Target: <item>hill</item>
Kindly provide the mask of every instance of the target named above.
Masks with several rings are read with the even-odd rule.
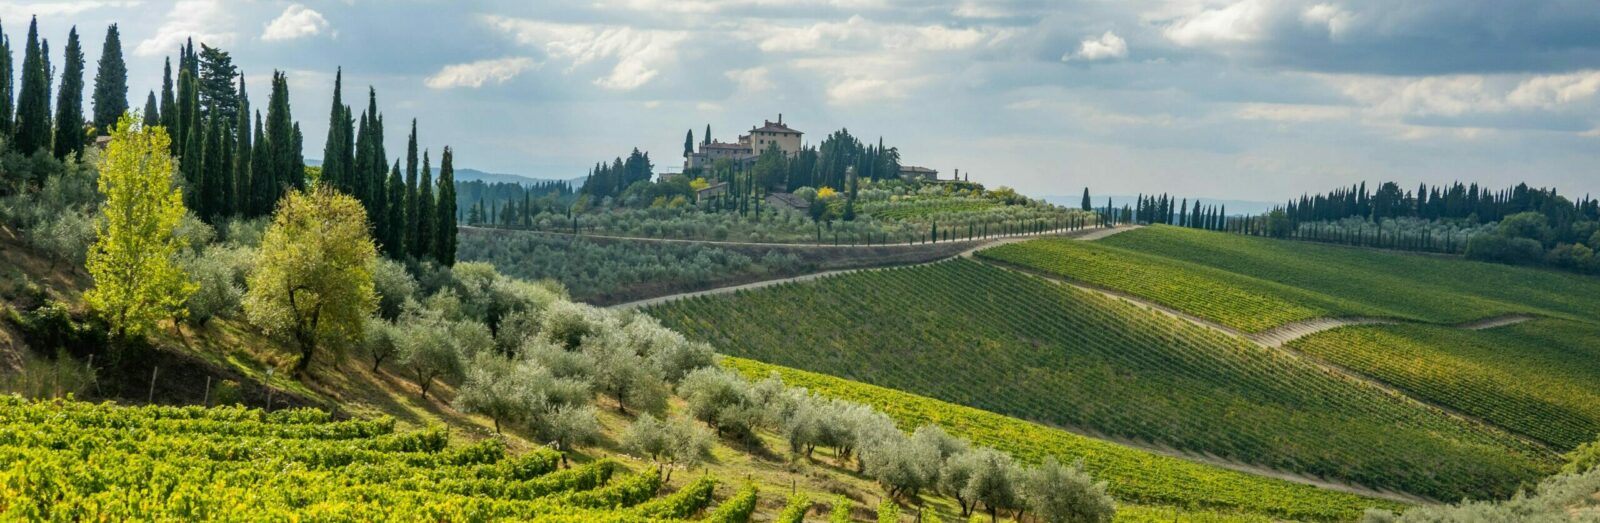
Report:
[[[960,259],[928,266],[857,273],[752,291],[671,302],[646,310],[670,326],[734,355],[824,373],[1090,433],[1126,438],[1261,466],[1442,499],[1510,495],[1519,484],[1548,472],[1553,463],[1548,454],[1499,430],[1458,418],[1357,381],[1330,374],[1312,363],[1112,298],[980,263]]]

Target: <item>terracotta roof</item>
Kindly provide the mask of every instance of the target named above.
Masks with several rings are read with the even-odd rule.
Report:
[[[712,142],[711,144],[702,144],[702,149],[750,149],[747,144]]]
[[[937,173],[936,170],[924,167],[916,166],[902,166],[899,172],[908,174],[915,173]]]
[[[764,125],[761,127],[751,129],[751,133],[759,132],[782,133],[800,135],[804,133],[793,129],[780,122],[778,123],[768,121],[764,121]]]

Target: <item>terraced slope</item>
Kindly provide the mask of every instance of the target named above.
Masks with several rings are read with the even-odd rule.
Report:
[[[859,273],[653,306],[647,311],[687,335],[708,341],[724,353],[851,379],[1043,423],[1138,440],[1276,469],[1442,499],[1509,495],[1521,483],[1551,469],[1554,460],[1504,432],[1455,418],[1324,370],[1300,359],[1114,299],[969,260],[956,260],[920,267]]]
[[[742,358],[728,357],[722,363],[756,379],[777,371],[788,385],[804,387],[822,395],[868,404],[884,411],[907,429],[931,422],[975,443],[1000,449],[1028,462],[1038,462],[1051,455],[1068,464],[1080,458],[1095,477],[1108,482],[1109,492],[1122,503],[1150,503],[1153,507],[1119,506],[1118,519],[1137,519],[1144,513],[1149,521],[1174,521],[1200,510],[1217,510],[1223,520],[1280,519],[1349,521],[1358,519],[1366,507],[1395,507],[1395,503],[1229,470],[1148,452],[993,413],[904,392]],[[1164,515],[1159,506],[1188,507],[1185,511]]]
[[[1424,325],[1401,325],[1346,327],[1314,335],[1289,343],[1291,348],[1391,384],[1415,396],[1444,405],[1567,451],[1600,435],[1600,332],[1591,324],[1555,319],[1543,319],[1485,330],[1467,330]]]
[[[10,395],[0,398],[0,520],[105,521],[139,520],[368,521],[485,521],[489,520],[624,521],[685,519],[710,505],[713,480],[706,478],[665,497],[655,498],[662,481],[653,469],[636,475],[616,461],[602,460],[558,471],[558,454],[542,450],[511,457],[497,439],[451,448],[443,428],[394,434],[392,421],[333,421],[322,411],[296,410],[268,413],[240,408],[132,407],[76,402],[29,402]]]
[[[1276,240],[1158,225],[1124,233],[1098,242],[1099,246],[1152,255],[1178,262],[1185,262],[1299,289],[1362,307],[1348,313],[1444,324],[1464,323],[1492,316],[1521,313],[1600,322],[1600,278],[1541,269],[1475,262],[1451,257],[1421,255]],[[1285,294],[1286,302],[1305,304]]]

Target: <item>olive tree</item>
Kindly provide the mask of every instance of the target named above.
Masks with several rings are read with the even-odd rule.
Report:
[[[437,318],[413,318],[405,318],[397,330],[395,339],[399,364],[404,367],[419,388],[421,398],[426,399],[434,380],[459,375],[462,368],[461,355],[452,338],[449,321]]]
[[[1106,482],[1096,483],[1084,469],[1081,460],[1070,467],[1063,466],[1053,457],[1048,457],[1043,463],[1022,473],[1020,484],[1021,497],[1034,515],[1043,521],[1054,523],[1109,523],[1116,514],[1113,499],[1106,493]]]
[[[704,428],[681,416],[674,416],[661,420],[647,413],[640,416],[624,433],[622,439],[623,447],[629,451],[649,458],[657,464],[658,473],[665,472],[664,481],[669,481],[673,470],[678,467],[691,468],[699,464],[710,449],[711,436]]]
[[[282,334],[294,339],[302,354],[295,368],[296,373],[305,373],[318,349],[358,341],[365,330],[365,320],[377,307],[372,275],[377,252],[368,232],[369,228],[364,208],[356,199],[327,187],[314,183],[308,190],[291,192],[282,199],[264,236],[255,266],[251,272],[244,307],[251,322],[270,334]]]
[[[582,352],[595,360],[593,382],[599,391],[615,400],[620,412],[626,413],[629,405],[650,413],[659,413],[665,408],[667,393],[664,383],[654,367],[638,354],[627,338],[612,331],[608,331],[584,339]]]

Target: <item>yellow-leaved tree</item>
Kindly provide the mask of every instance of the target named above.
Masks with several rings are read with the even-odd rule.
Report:
[[[104,198],[97,226],[97,239],[88,252],[86,267],[94,281],[94,287],[83,295],[89,306],[106,318],[116,336],[139,336],[151,330],[163,319],[182,318],[184,301],[198,288],[177,265],[176,256],[187,242],[175,232],[185,211],[181,191],[174,182],[169,138],[164,128],[136,125],[134,117],[124,114],[117,123],[99,166],[98,189]]]
[[[307,190],[291,192],[282,199],[263,238],[255,266],[248,277],[244,307],[248,320],[270,334],[292,338],[302,353],[294,371],[302,376],[319,348],[347,345],[359,342],[364,334],[365,320],[378,307],[373,281],[376,249],[369,235],[365,210],[358,201],[321,183],[313,182]]]

